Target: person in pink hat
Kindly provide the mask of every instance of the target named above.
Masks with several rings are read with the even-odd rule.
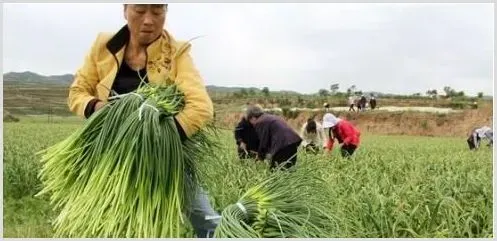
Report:
[[[353,124],[346,120],[335,117],[332,113],[326,113],[323,117],[323,122],[322,126],[325,130],[326,142],[325,149],[327,152],[331,152],[335,139],[337,139],[338,143],[342,144],[341,149],[341,155],[344,157],[350,157],[355,151],[359,145],[360,141],[360,132]]]

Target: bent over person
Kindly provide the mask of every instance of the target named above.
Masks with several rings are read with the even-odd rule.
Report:
[[[492,146],[493,144],[493,132],[491,128],[487,126],[483,126],[483,127],[473,129],[467,140],[468,145],[470,150],[478,149],[480,146],[481,140],[486,139],[487,139],[489,143],[488,142],[487,146]]]
[[[88,118],[106,104],[111,94],[125,94],[136,90],[141,83],[165,84],[167,79],[172,79],[185,96],[185,108],[173,118],[175,122],[180,136],[183,141],[190,137],[213,118],[213,105],[202,79],[193,62],[190,52],[191,45],[186,42],[176,40],[169,32],[163,29],[167,12],[167,4],[124,4],[124,17],[127,22],[117,33],[99,33],[80,69],[76,72],[74,81],[70,87],[68,102],[70,110],[80,116]],[[194,190],[197,194],[189,215],[192,225],[196,232],[198,237],[211,237],[219,220],[205,220],[207,215],[217,216],[217,214],[210,205],[207,196],[200,187]]]
[[[323,123],[322,125],[325,131],[326,137],[326,149],[329,153],[332,150],[335,139],[341,144],[341,153],[342,157],[350,157],[355,151],[359,145],[360,141],[360,132],[354,126],[354,125],[346,120],[335,117],[332,113],[328,113],[323,116]]]
[[[266,159],[270,161],[272,170],[284,162],[284,168],[287,169],[295,165],[297,161],[297,156],[298,146],[301,144],[302,140],[298,134],[280,117],[266,113],[264,113],[261,107],[254,105],[247,108],[247,112],[246,115],[251,124],[254,125],[256,131],[260,142],[258,150],[258,158],[261,160]]]
[[[319,152],[322,146],[323,148],[324,144],[324,131],[321,125],[312,118],[310,118],[302,125],[300,135],[303,140],[301,144],[307,152],[313,153],[315,154]]]

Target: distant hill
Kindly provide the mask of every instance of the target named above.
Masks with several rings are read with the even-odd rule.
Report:
[[[68,87],[72,82],[75,76],[71,74],[57,75],[53,75],[47,76],[32,72],[28,71],[24,72],[10,72],[3,74],[3,80],[5,85],[17,85],[21,86],[26,85],[36,88],[40,87],[41,88],[46,87],[46,85],[56,85],[60,87]],[[233,87],[211,85],[207,85],[206,88],[211,93],[215,93],[230,94],[244,90],[248,92],[252,92],[257,94],[262,92],[261,88],[249,87],[250,88],[231,86]],[[367,96],[371,96],[371,94],[379,98],[383,97],[387,97],[396,96],[395,94],[391,94],[376,92],[364,91],[363,94]],[[302,94],[296,91],[291,91],[285,90],[275,91],[270,89],[271,93],[275,94],[284,95],[300,95]],[[488,100],[494,99],[492,96],[484,96],[483,99]],[[317,92],[311,95],[319,95]]]
[[[23,72],[10,72],[3,74],[3,79],[5,84],[22,85],[36,85],[40,84],[44,85],[48,84],[68,86],[74,80],[74,75],[70,74],[60,75],[54,75],[46,76],[35,73],[28,71]],[[228,87],[212,85],[207,85],[206,87],[208,91],[212,92],[223,93],[231,93],[238,92],[244,89],[247,91],[253,91],[257,93],[261,92],[261,89],[253,87],[249,88],[237,87]],[[275,93],[290,94],[298,94],[298,92],[292,91],[270,91]]]
[[[9,84],[28,84],[32,85],[41,84],[47,84],[62,85],[66,86],[70,84],[73,80],[74,76],[72,74],[44,76],[30,71],[23,72],[11,72],[3,74],[3,79],[4,83]]]
[[[234,87],[230,87],[211,85],[205,85],[209,92],[210,91],[221,93],[232,93],[242,91],[240,90],[245,89],[248,91],[252,90],[256,92],[260,92],[261,90],[258,88],[253,87],[251,88]]]

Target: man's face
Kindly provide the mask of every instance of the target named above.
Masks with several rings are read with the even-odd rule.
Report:
[[[124,16],[128,23],[129,29],[133,38],[137,40],[140,45],[148,45],[160,36],[163,30],[167,8],[165,4],[126,4],[124,10]]]

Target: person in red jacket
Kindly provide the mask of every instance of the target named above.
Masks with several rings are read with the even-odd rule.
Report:
[[[360,141],[360,133],[355,126],[346,120],[341,119],[336,117],[330,113],[326,113],[323,117],[323,122],[322,126],[325,130],[326,137],[327,137],[325,149],[329,152],[332,150],[335,138],[339,143],[343,143],[341,147],[341,153],[343,157],[350,157],[355,151],[359,145]]]

